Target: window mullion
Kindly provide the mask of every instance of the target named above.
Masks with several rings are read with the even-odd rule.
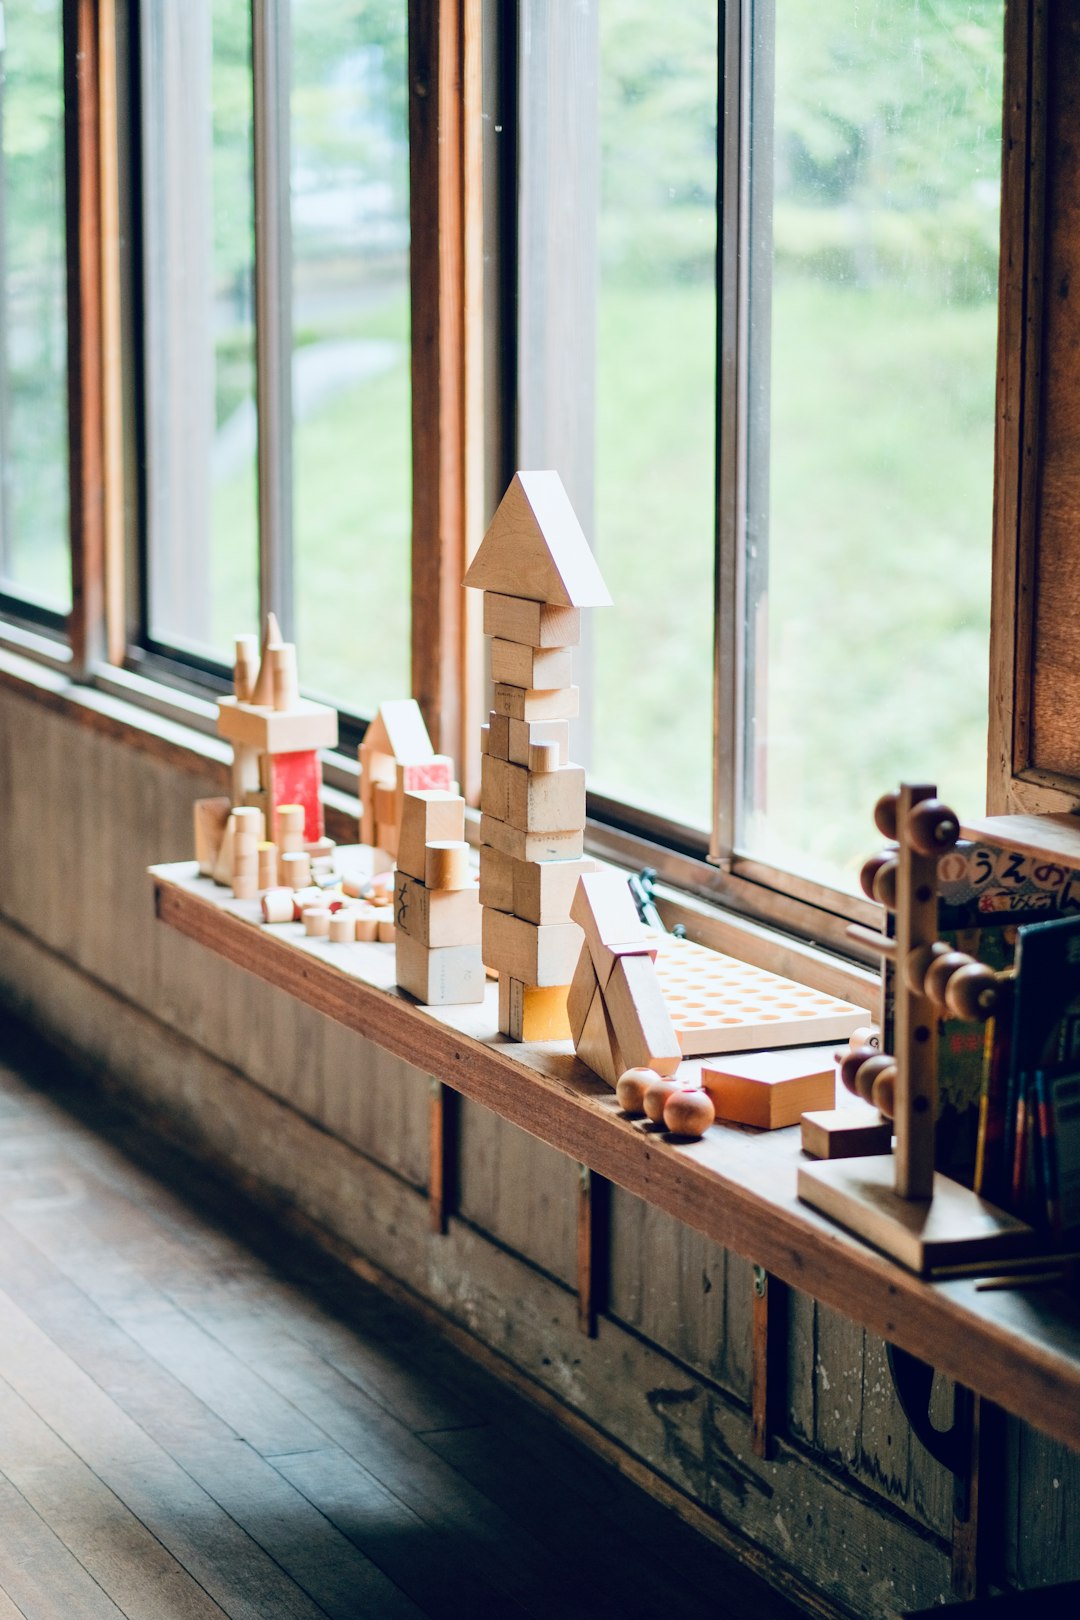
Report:
[[[261,616],[274,610],[285,637],[295,637],[293,549],[291,212],[290,207],[290,0],[252,0],[255,227],[255,287]]]

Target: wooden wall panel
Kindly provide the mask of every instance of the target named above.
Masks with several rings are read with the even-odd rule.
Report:
[[[569,1287],[575,1287],[577,1267],[576,1215],[578,1191],[578,1168],[573,1161],[477,1105],[462,1098],[459,1113],[458,1213],[464,1218]]]

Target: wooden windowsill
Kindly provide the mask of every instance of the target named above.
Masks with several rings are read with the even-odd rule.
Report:
[[[801,1154],[796,1130],[756,1133],[716,1125],[701,1142],[683,1144],[621,1114],[612,1093],[574,1056],[567,1043],[517,1046],[497,1035],[495,987],[482,1006],[432,1009],[417,1005],[394,985],[394,953],[390,946],[331,947],[296,928],[268,930],[259,925],[257,904],[236,901],[186,863],[152,869],[157,915],[169,926],[368,1039],[605,1177],[885,1338],[1063,1442],[1080,1450],[1080,1305],[1062,1288],[979,1292],[973,1279],[926,1282],[914,1277],[799,1203],[794,1189]]]

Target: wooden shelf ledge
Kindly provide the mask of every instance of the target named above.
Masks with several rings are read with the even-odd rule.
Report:
[[[305,937],[299,924],[270,930],[259,923],[257,903],[237,901],[187,863],[151,868],[157,915],[167,925],[446,1084],[584,1165],[843,1314],[1061,1441],[1080,1451],[1080,1304],[1063,1288],[978,1292],[973,1279],[921,1281],[798,1202],[796,1183],[802,1156],[797,1128],[762,1134],[716,1124],[701,1142],[680,1143],[654,1127],[622,1116],[612,1092],[575,1057],[567,1042],[517,1046],[497,1034],[497,989],[491,984],[484,1005],[438,1009],[421,1007],[395,988],[393,946],[337,946]]]

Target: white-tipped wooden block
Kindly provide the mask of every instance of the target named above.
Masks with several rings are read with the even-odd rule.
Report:
[[[276,844],[264,840],[258,847],[258,885],[261,890],[276,888],[278,884],[278,850]]]
[[[294,897],[292,889],[281,887],[269,890],[262,896],[262,915],[265,922],[273,924],[288,923],[294,921]]]
[[[509,855],[504,855],[501,850],[489,848],[488,844],[480,844],[480,905],[491,906],[497,911],[514,911],[514,863]]]
[[[514,827],[493,817],[481,815],[481,840],[488,845],[523,862],[541,862],[581,858],[583,851],[584,833],[582,828],[551,833],[533,833]]]
[[[399,870],[396,876],[394,909],[395,923],[399,930],[429,947],[439,947],[463,944],[481,944],[481,911],[478,888],[474,883],[459,889],[430,889]]]
[[[512,907],[498,909],[512,909],[515,915],[535,923],[564,922],[570,920],[570,911],[579,878],[584,874],[596,870],[596,864],[590,857],[536,862],[514,861],[511,868],[513,887]]]
[[[295,890],[305,888],[311,883],[311,867],[310,858],[305,850],[283,852],[279,859],[279,875],[283,884]]]
[[[481,1003],[485,999],[486,977],[479,946],[463,945],[438,948],[427,947],[403,933],[399,933],[396,943],[396,977],[398,985],[425,1005],[437,1006]]]
[[[230,813],[231,807],[229,798],[223,796],[196,801],[194,808],[195,857],[202,875],[212,877]]]
[[[673,1075],[679,1067],[682,1056],[678,1040],[653,963],[647,956],[624,956],[615,962],[604,993],[605,1005],[625,1067],[653,1069],[659,1075]]]
[[[235,641],[234,682],[234,693],[238,702],[250,702],[258,676],[259,664],[259,653],[258,640],[256,636],[248,634],[237,637]]]
[[[581,619],[580,609],[554,606],[488,591],[483,594],[483,634],[534,648],[552,648],[571,647],[580,641]]]
[[[238,806],[231,811],[236,835],[248,837],[257,844],[265,837],[265,825],[262,810],[252,806]]]
[[[481,812],[502,821],[508,820],[508,785],[511,768],[504,760],[488,755],[481,760]]]
[[[464,839],[465,811],[464,797],[446,790],[437,789],[405,793],[402,800],[401,821],[397,855],[397,867],[422,882],[426,878],[426,845],[432,841],[460,841]]]
[[[507,811],[504,819],[512,826],[528,832],[556,832],[583,828],[585,820],[585,770],[579,765],[566,765],[538,775],[522,767],[507,766]]]
[[[302,918],[305,934],[312,937],[328,937],[330,929],[331,912],[328,906],[322,905],[310,905],[303,909]]]
[[[574,923],[537,925],[489,908],[483,912],[483,957],[486,965],[532,986],[568,985],[572,979],[580,950],[582,937],[580,929]]]
[[[496,639],[491,642],[491,673],[493,681],[527,689],[552,690],[571,686],[573,679],[573,654],[570,646],[547,649],[523,645],[508,640]]]
[[[522,721],[507,719],[507,756],[509,763],[529,767],[532,746],[542,743],[555,742],[558,746],[558,764],[569,764],[569,722],[565,720]]]
[[[463,840],[441,840],[429,842],[426,848],[424,886],[431,890],[459,890],[473,887],[469,861],[469,845]]]
[[[285,712],[295,707],[299,701],[298,667],[295,644],[284,643],[269,650],[272,684],[273,706],[276,711]]]
[[[519,721],[569,720],[575,718],[579,711],[579,689],[573,685],[555,690],[527,689],[505,684],[496,684],[494,688],[494,706],[497,713]]]
[[[357,927],[355,914],[351,908],[344,908],[331,914],[329,928],[329,936],[331,943],[352,943],[356,941],[357,933]]]

